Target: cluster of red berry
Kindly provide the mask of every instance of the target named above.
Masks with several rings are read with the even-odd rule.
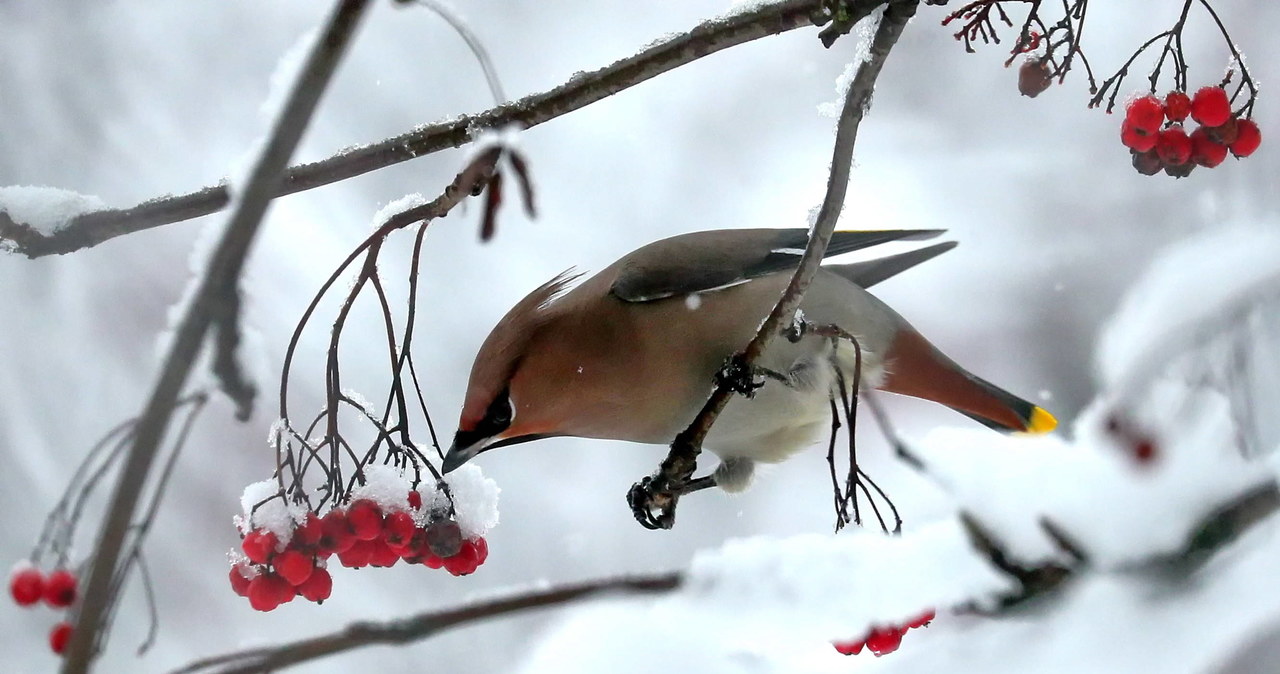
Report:
[[[46,575],[33,565],[26,563],[21,563],[11,571],[9,586],[11,596],[19,606],[30,607],[42,600],[49,606],[58,609],[66,609],[74,603],[77,597],[78,583],[75,573],[65,569],[58,569]],[[70,640],[72,627],[68,622],[63,621],[56,624],[50,632],[49,641],[50,647],[55,653],[62,654]]]
[[[1128,104],[1121,130],[1121,142],[1132,151],[1134,169],[1145,175],[1154,175],[1162,170],[1171,177],[1186,177],[1197,165],[1212,169],[1224,161],[1229,151],[1239,159],[1251,155],[1261,144],[1261,133],[1255,122],[1232,114],[1226,90],[1219,86],[1205,86],[1192,97],[1181,91],[1172,91],[1162,100],[1153,95],[1137,98]],[[1189,117],[1200,124],[1190,135],[1184,129],[1183,122]]]
[[[931,609],[903,625],[875,627],[861,640],[832,642],[835,649],[843,655],[857,655],[865,648],[870,651],[877,657],[896,651],[900,646],[902,638],[910,629],[928,626],[936,616],[935,611]]]
[[[471,574],[488,558],[488,545],[484,538],[464,539],[457,523],[447,519],[421,524],[422,495],[412,490],[407,499],[409,510],[386,508],[369,499],[357,499],[345,507],[334,507],[323,518],[309,512],[302,524],[297,524],[285,543],[276,533],[257,527],[244,536],[241,547],[245,558],[234,563],[230,572],[231,588],[241,596],[247,597],[252,607],[260,611],[270,611],[298,596],[320,604],[332,591],[332,578],[326,567],[326,560],[334,554],[342,565],[350,568],[391,567],[401,560],[435,569],[443,568],[455,576]]]

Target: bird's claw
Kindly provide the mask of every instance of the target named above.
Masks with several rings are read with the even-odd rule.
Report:
[[[755,378],[761,373],[760,369],[745,364],[743,354],[739,353],[728,358],[715,376],[715,382],[718,387],[723,387],[731,391],[749,398],[753,397],[756,391],[764,385],[764,380]]]
[[[680,494],[662,474],[645,477],[631,487],[628,493],[628,501],[634,516],[641,525],[650,530],[672,529],[675,519],[675,509]]]

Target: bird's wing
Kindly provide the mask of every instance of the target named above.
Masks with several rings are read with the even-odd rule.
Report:
[[[615,297],[628,302],[643,302],[729,287],[765,275],[793,268],[798,265],[808,240],[808,231],[804,229],[741,229],[697,232],[664,239],[640,248],[619,261],[618,270],[610,290]],[[944,230],[882,230],[878,231],[836,231],[825,255],[832,256],[892,241],[928,239],[941,234]]]
[[[949,241],[890,256],[848,264],[836,265],[827,265],[823,268],[835,273],[865,289],[952,249],[956,247],[957,242]]]

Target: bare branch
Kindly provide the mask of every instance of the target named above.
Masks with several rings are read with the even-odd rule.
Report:
[[[391,138],[349,150],[319,161],[290,167],[280,182],[271,186],[271,198],[309,190],[471,142],[481,131],[515,124],[527,128],[547,122],[713,53],[760,38],[814,24],[813,14],[825,0],[782,0],[722,19],[713,19],[596,71],[576,76],[556,88],[481,112],[419,127]],[[128,209],[110,209],[82,214],[48,236],[0,212],[0,238],[13,243],[14,251],[32,258],[73,252],[124,235],[214,213],[227,207],[231,199],[225,182],[186,194],[158,197]],[[884,0],[858,0],[858,5],[870,8],[883,4]]]
[[[323,35],[312,50],[271,133],[271,137],[253,169],[243,195],[209,263],[194,298],[183,316],[163,365],[160,376],[138,424],[137,433],[127,455],[94,552],[85,593],[77,610],[76,625],[61,672],[66,674],[87,672],[95,654],[94,647],[104,614],[112,599],[111,592],[121,550],[141,493],[169,425],[174,407],[218,310],[236,288],[239,276],[272,194],[356,28],[368,4],[367,0],[341,0],[330,15]]]
[[[377,644],[403,644],[431,637],[450,629],[531,609],[558,605],[606,593],[660,593],[674,590],[681,585],[682,575],[677,571],[657,575],[626,577],[585,582],[544,590],[521,592],[452,609],[423,613],[405,618],[377,623],[369,622],[352,624],[337,632],[284,644],[241,651],[198,660],[172,672],[171,674],[240,674],[272,671],[342,652]]]
[[[753,364],[783,329],[792,323],[796,311],[822,260],[843,207],[852,165],[853,150],[860,124],[869,105],[877,78],[888,55],[917,6],[916,0],[891,0],[877,29],[867,57],[859,66],[847,93],[838,126],[827,190],[804,254],[787,287],[751,342],[731,360],[733,368],[750,376]],[[692,476],[703,442],[713,423],[734,394],[735,386],[728,382],[719,382],[715,390],[688,428],[677,435],[657,474],[635,484],[628,497],[637,518],[646,528],[669,528],[674,524],[675,506],[682,488]],[[855,22],[870,14],[881,2],[854,3],[851,11]]]

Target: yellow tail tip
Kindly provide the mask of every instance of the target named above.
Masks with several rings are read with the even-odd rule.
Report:
[[[1051,414],[1043,408],[1037,406],[1033,408],[1027,424],[1026,432],[1034,434],[1042,434],[1051,432],[1057,427],[1058,423],[1057,419]]]

